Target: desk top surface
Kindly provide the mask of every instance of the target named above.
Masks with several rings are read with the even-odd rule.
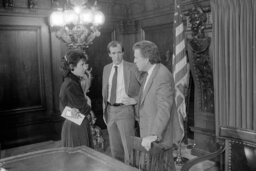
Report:
[[[3,168],[5,168],[9,171],[40,171],[100,171],[138,171],[138,169],[125,164],[102,153],[96,151],[90,148],[85,146],[70,148],[55,148],[33,152],[1,159],[0,162],[4,164]]]

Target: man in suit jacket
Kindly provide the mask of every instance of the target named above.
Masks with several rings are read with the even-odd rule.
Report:
[[[134,61],[139,71],[143,71],[147,73],[145,75],[144,82],[141,86],[140,93],[140,97],[138,103],[139,122],[140,130],[140,135],[142,138],[142,145],[146,150],[150,150],[152,142],[156,141],[165,149],[170,149],[165,152],[167,156],[168,160],[167,161],[172,163],[171,166],[171,170],[175,170],[172,153],[173,137],[173,117],[175,112],[174,93],[175,93],[173,76],[169,70],[165,66],[160,63],[160,55],[157,47],[154,43],[149,41],[144,40],[139,42],[138,42],[133,45],[134,57]]]
[[[112,156],[118,159],[127,163],[129,162],[129,146],[128,148],[129,140],[129,136],[134,135],[134,121],[135,123],[134,114],[135,110],[134,107],[140,88],[140,84],[137,78],[139,72],[134,64],[123,60],[124,50],[121,43],[116,41],[113,41],[108,44],[108,50],[109,56],[112,60],[112,62],[104,67],[103,74],[102,90],[103,100],[103,118],[107,126],[108,131],[109,135],[110,145]],[[116,78],[115,77],[115,72],[117,73]],[[112,81],[116,80],[116,84]],[[113,96],[115,97],[113,101]]]

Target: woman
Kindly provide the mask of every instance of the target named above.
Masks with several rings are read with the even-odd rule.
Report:
[[[93,148],[99,151],[104,151],[104,141],[102,132],[100,127],[99,127],[95,125],[96,119],[95,115],[94,115],[93,111],[91,111],[89,116],[88,114],[87,116],[90,122],[91,140],[91,144]],[[81,84],[84,94],[85,98],[87,99],[88,105],[92,106],[91,105],[91,101],[89,97],[87,96],[87,92],[89,92],[89,87],[90,89],[92,77],[91,72],[92,69],[89,70],[88,66],[84,75],[81,79]]]
[[[60,109],[61,113],[67,105],[72,108],[72,116],[77,117],[79,112],[80,113],[86,116],[85,117],[80,126],[66,119],[64,122],[62,129],[61,140],[64,147],[72,147],[84,145],[91,147],[90,132],[89,120],[88,120],[90,113],[91,108],[84,94],[80,81],[87,69],[87,59],[83,52],[78,50],[70,50],[62,60],[62,68],[64,75],[64,81],[61,86],[59,95]]]

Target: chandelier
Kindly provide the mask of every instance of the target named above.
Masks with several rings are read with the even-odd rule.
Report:
[[[50,24],[51,28],[55,33],[57,38],[64,42],[69,48],[73,48],[77,49],[78,48],[84,50],[91,44],[96,37],[100,36],[99,30],[101,26],[105,20],[104,14],[98,9],[97,5],[97,1],[95,1],[94,5],[90,6],[86,0],[67,0],[63,8],[57,8],[57,10],[51,13],[50,18]]]

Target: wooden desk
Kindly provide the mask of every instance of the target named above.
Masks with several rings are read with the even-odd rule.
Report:
[[[85,146],[73,148],[56,148],[38,151],[15,156],[1,159],[0,162],[5,164],[3,167],[9,171],[138,171],[138,169],[134,168],[108,156]]]

